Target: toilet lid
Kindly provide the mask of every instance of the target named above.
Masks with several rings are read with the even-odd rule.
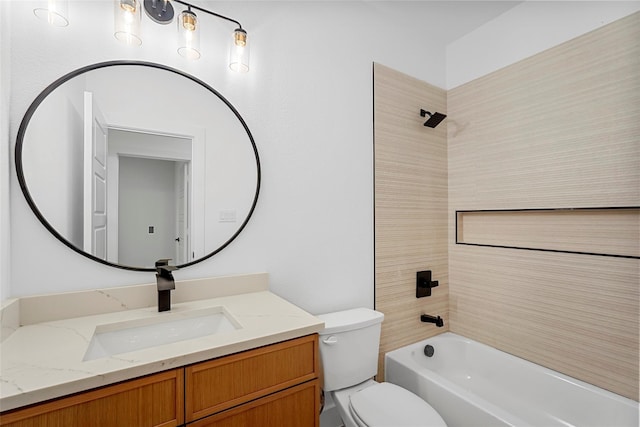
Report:
[[[433,426],[446,427],[444,420],[428,403],[409,391],[391,383],[382,383],[366,388],[350,396],[350,408],[355,418],[362,422],[369,427],[427,427]]]

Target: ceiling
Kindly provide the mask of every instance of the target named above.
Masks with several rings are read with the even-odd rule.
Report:
[[[403,20],[408,27],[418,26],[437,37],[437,44],[446,45],[460,38],[523,2],[524,1],[494,1],[472,0],[463,1],[453,0],[417,0],[413,1],[399,0],[361,0],[372,7],[377,9],[391,19]]]
[[[514,7],[524,2],[511,0],[236,0],[232,1],[208,0],[185,0],[223,14],[228,10],[233,10],[233,16],[242,16],[242,11],[247,11],[246,16],[251,16],[254,10],[267,10],[271,12],[275,9],[285,10],[304,3],[347,4],[363,4],[378,15],[384,16],[389,20],[398,22],[409,29],[416,30],[414,33],[428,34],[437,37],[437,43],[442,46],[451,43]]]

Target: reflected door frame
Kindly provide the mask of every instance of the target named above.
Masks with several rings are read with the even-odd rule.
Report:
[[[94,101],[93,92],[85,91],[83,99],[84,111],[83,196],[83,249],[97,257],[103,260],[107,260],[108,247],[107,194],[107,165],[108,127],[101,111]]]
[[[205,217],[204,212],[205,182],[205,133],[204,129],[189,126],[165,123],[160,127],[156,124],[151,127],[140,126],[138,118],[136,127],[128,119],[113,117],[107,117],[107,124],[110,129],[183,138],[192,140],[192,151],[189,156],[175,152],[162,153],[155,151],[152,155],[142,147],[116,147],[110,146],[107,160],[109,169],[108,184],[108,210],[107,215],[110,222],[108,237],[108,261],[118,264],[118,173],[119,155],[133,156],[189,162],[189,172],[191,183],[187,197],[191,204],[187,220],[189,232],[186,241],[187,246],[185,250],[189,259],[184,262],[189,262],[205,254],[205,243],[203,238],[196,238],[196,236],[204,236]]]

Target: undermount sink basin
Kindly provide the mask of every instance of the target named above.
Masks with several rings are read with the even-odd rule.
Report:
[[[223,307],[212,307],[210,308],[185,312],[174,312],[163,314],[149,318],[106,324],[97,326],[83,360],[87,361],[143,349],[235,330],[239,328],[236,321],[225,312]]]

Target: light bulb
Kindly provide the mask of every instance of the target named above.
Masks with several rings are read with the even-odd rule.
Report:
[[[37,17],[47,22],[51,25],[59,27],[64,27],[69,25],[68,17],[68,0],[48,0],[46,7],[35,8],[34,13]]]
[[[115,30],[114,35],[116,39],[128,45],[138,46],[142,44],[142,40],[140,34],[140,30],[141,12],[138,0],[115,0]]]
[[[191,60],[196,60],[200,58],[200,45],[199,40],[200,30],[196,14],[189,10],[181,12],[178,22],[179,45],[178,52],[181,56]]]
[[[246,30],[237,27],[233,34],[233,41],[230,50],[229,66],[231,70],[238,72],[245,73],[249,71],[249,47]]]

